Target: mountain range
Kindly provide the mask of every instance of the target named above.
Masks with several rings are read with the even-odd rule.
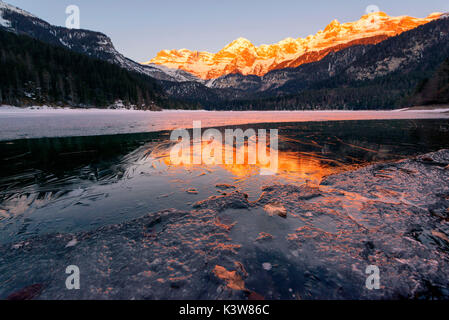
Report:
[[[433,13],[425,18],[391,17],[381,12],[367,14],[356,22],[342,23],[334,20],[325,29],[303,39],[285,39],[276,44],[256,47],[248,40],[241,38],[234,41],[215,54],[186,50],[163,50],[154,58],[143,65],[125,57],[115,49],[110,38],[103,33],[86,30],[69,29],[52,25],[25,11],[0,1],[0,29],[20,35],[115,65],[132,73],[139,74],[154,80],[168,98],[181,104],[170,104],[191,108],[236,110],[247,109],[388,109],[405,106],[420,102],[438,103],[445,94],[444,84],[437,84],[443,89],[433,94],[431,100],[423,90],[437,90],[432,77],[447,79],[442,73],[447,72],[444,63],[449,56],[449,23],[448,14]]]
[[[121,106],[141,109],[180,108],[192,108],[192,105],[169,99],[156,79],[189,80],[194,77],[186,73],[187,77],[182,76],[183,72],[173,71],[167,72],[163,71],[164,67],[143,66],[125,57],[116,51],[110,39],[104,34],[87,30],[76,30],[53,26],[25,11],[0,1],[0,104],[26,105],[47,104],[56,106],[91,107],[102,107]]]
[[[103,33],[87,30],[69,29],[62,27],[52,25],[45,21],[19,8],[0,1],[0,28],[19,34],[23,34],[44,42],[65,47],[76,52],[84,54],[116,64],[128,70],[137,72],[148,75],[159,80],[182,81],[195,81],[196,77],[188,73],[181,70],[172,70],[163,66],[151,65],[143,65],[133,61],[125,57],[116,50],[110,38]]]
[[[192,51],[187,49],[175,50],[161,50],[157,56],[144,64],[157,64],[171,68],[184,70],[205,80],[214,79],[229,74],[255,75],[262,76],[273,70],[298,67],[303,64],[318,61],[331,52],[337,51],[349,46],[360,44],[376,44],[386,39],[397,35],[439,18],[442,14],[434,13],[425,18],[415,18],[407,16],[391,17],[382,12],[374,12],[363,16],[359,21],[340,24],[337,20],[332,21],[325,29],[305,38],[287,38],[275,44],[256,47],[248,40],[244,38],[238,38],[216,53]]]

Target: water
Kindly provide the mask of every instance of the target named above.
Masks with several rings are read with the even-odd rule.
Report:
[[[260,196],[262,185],[277,183],[294,183],[299,184],[309,181],[318,184],[323,176],[375,161],[385,161],[437,150],[448,146],[449,130],[447,120],[396,120],[392,121],[358,121],[344,122],[271,124],[251,126],[257,128],[278,128],[280,136],[279,157],[279,175],[273,176],[260,176],[258,167],[253,165],[185,166],[169,165],[169,132],[102,136],[34,139],[1,142],[2,158],[0,165],[0,214],[2,218],[0,242],[9,242],[42,233],[55,232],[72,232],[119,222],[168,208],[188,210],[194,202],[222,192],[214,186],[221,184],[229,184],[246,193],[254,200]],[[245,130],[248,126],[239,126]],[[189,189],[196,191],[189,194]]]
[[[35,282],[50,281],[54,276],[37,275],[46,269],[39,261],[53,261],[56,269],[62,268],[67,259],[57,256],[68,254],[64,246],[56,248],[58,241],[68,242],[73,236],[78,238],[80,252],[69,255],[87,266],[101,258],[101,243],[114,249],[110,255],[119,270],[128,265],[124,260],[134,261],[136,268],[146,262],[139,260],[143,254],[148,264],[158,259],[178,261],[178,267],[162,265],[151,271],[161,277],[157,285],[151,282],[152,289],[140,284],[141,270],[129,270],[126,276],[115,275],[121,282],[110,292],[104,292],[108,278],[92,271],[89,275],[92,286],[104,290],[98,295],[87,291],[76,297],[129,298],[216,298],[217,288],[206,287],[205,277],[193,275],[191,268],[199,269],[211,277],[218,272],[199,263],[197,257],[178,252],[182,248],[188,252],[210,252],[203,247],[197,248],[192,244],[198,241],[208,248],[219,245],[218,253],[209,258],[211,265],[224,265],[228,271],[241,263],[249,275],[246,284],[249,289],[270,298],[295,299],[295,293],[306,298],[339,296],[323,294],[327,282],[331,288],[335,285],[321,263],[325,260],[333,266],[336,262],[328,257],[302,257],[298,265],[292,264],[301,250],[287,248],[285,241],[307,225],[303,219],[291,220],[290,212],[295,212],[295,201],[289,202],[289,195],[278,197],[272,206],[287,207],[292,203],[288,220],[271,216],[263,206],[239,208],[240,194],[246,193],[251,204],[266,196],[263,186],[318,186],[327,176],[364,167],[372,163],[380,163],[449,148],[449,119],[394,120],[309,122],[236,125],[233,119],[231,128],[279,128],[279,175],[262,177],[259,165],[172,165],[168,156],[170,148],[169,131],[126,134],[100,135],[104,128],[85,129],[91,136],[5,140],[0,142],[0,243],[6,248],[32,243],[39,251],[4,254],[8,262],[1,267],[6,290],[0,292],[1,297],[32,283],[18,279],[22,269]],[[189,213],[193,217],[162,218],[163,226],[150,228],[160,241],[182,241],[177,245],[147,243],[154,248],[146,250],[137,246],[132,249],[109,229],[100,229],[113,225],[131,235],[129,229],[153,223],[131,220],[168,209]],[[351,221],[327,214],[315,219],[314,226],[332,234],[341,230],[354,228]],[[194,281],[199,289],[193,294],[169,289],[178,286],[174,280],[167,288],[162,284],[173,278],[179,278],[180,287]],[[194,206],[198,201],[225,194],[234,196],[222,209],[216,199]],[[42,297],[69,297],[50,284]],[[44,132],[59,135],[73,134],[70,121],[57,130]],[[304,286],[307,278],[322,277],[319,287],[315,289]],[[257,238],[267,233],[275,239],[269,246]],[[183,125],[185,120],[181,119],[164,125],[154,124],[158,128]],[[273,266],[274,274],[267,274],[261,264],[269,262]],[[207,124],[227,122],[224,118],[209,120],[201,117]],[[335,238],[333,245],[343,247],[343,239]],[[26,135],[40,136],[37,126]],[[142,131],[144,121],[136,125],[136,131]],[[92,240],[90,231],[98,235],[98,241]],[[233,291],[229,297],[242,298]],[[182,270],[170,273],[168,267]],[[352,214],[353,219],[358,219],[356,209]],[[230,229],[225,236],[220,228]],[[131,295],[131,287],[140,294]],[[265,282],[269,283],[269,289],[263,289]],[[3,139],[9,135],[2,130]],[[230,253],[238,255],[229,260]],[[349,201],[348,208],[355,205]],[[254,121],[263,121],[265,116]],[[330,204],[324,201],[323,208]],[[339,285],[344,281],[336,279]]]

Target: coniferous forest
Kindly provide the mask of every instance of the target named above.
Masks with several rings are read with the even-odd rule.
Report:
[[[128,71],[116,65],[81,54],[72,51],[58,46],[53,46],[26,36],[0,30],[0,104],[21,106],[46,104],[56,106],[85,107],[108,107],[115,104],[140,109],[157,110],[161,108],[191,108],[195,105],[179,102],[168,98],[153,78],[144,75]]]
[[[280,92],[248,93],[246,99],[235,97],[232,91],[226,95],[227,90],[204,88],[199,83],[187,82],[176,84],[181,92],[190,92],[189,97],[166,93],[166,84],[143,74],[126,70],[117,65],[82,54],[63,47],[45,43],[27,36],[0,30],[0,104],[20,106],[44,105],[87,108],[92,107],[131,107],[148,110],[175,109],[250,110],[312,110],[335,109],[390,109],[418,105],[449,103],[449,59],[441,63],[447,56],[448,46],[444,45],[428,52],[426,60],[406,70],[400,70],[382,77],[358,82],[344,74],[318,81],[313,80],[313,72],[309,73],[311,80],[291,81],[282,87]],[[382,55],[384,50],[398,47],[399,39],[406,43],[410,40],[408,34],[397,38],[385,41],[385,45],[367,46],[371,56]],[[315,69],[320,62],[303,67]],[[199,87],[193,92],[190,87]]]
[[[432,76],[432,77],[424,79],[417,87],[413,96],[411,100],[412,104],[418,105],[439,104],[445,104],[449,103],[449,58],[443,62]]]

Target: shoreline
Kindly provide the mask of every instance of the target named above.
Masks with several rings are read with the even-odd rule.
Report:
[[[6,105],[0,105],[0,115],[3,113],[11,113],[18,112],[16,113],[29,112],[71,112],[133,112],[156,113],[161,113],[184,112],[188,113],[197,112],[211,112],[248,113],[268,113],[272,112],[281,113],[296,113],[300,112],[307,113],[313,112],[314,113],[324,113],[328,112],[343,113],[357,112],[361,113],[368,112],[435,112],[444,113],[449,112],[449,105],[418,106],[396,109],[380,109],[358,110],[339,110],[335,109],[313,110],[232,110],[214,110],[198,109],[194,110],[184,109],[173,109],[151,110],[143,110],[123,108],[81,108],[61,107],[41,106],[21,107]]]
[[[402,111],[415,111],[422,112],[420,111],[435,112],[440,112],[444,113],[449,112],[449,104],[445,104],[441,105],[436,105],[420,106],[416,106],[400,109]]]

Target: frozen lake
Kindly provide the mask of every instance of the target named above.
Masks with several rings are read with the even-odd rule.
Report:
[[[181,128],[192,128],[192,121],[202,121],[202,127],[213,127],[254,123],[270,123],[344,120],[375,120],[398,119],[426,119],[449,118],[449,114],[443,110],[385,111],[243,111],[239,112],[219,111],[167,111],[159,112],[116,110],[102,110],[98,109],[80,110],[58,109],[37,109],[33,110],[8,107],[0,107],[0,141],[28,138],[86,136],[132,133],[151,132]]]
[[[449,115],[446,110],[396,111],[236,112],[176,111],[151,112],[118,110],[36,110],[0,107],[0,299],[16,296],[39,299],[247,299],[253,296],[268,299],[379,299],[448,297],[448,258],[449,154],[449,145]],[[276,175],[260,175],[263,164],[175,164],[170,159],[171,142],[167,130],[190,126],[199,119],[204,127],[254,129],[279,129],[278,171]],[[76,264],[81,270],[83,285],[81,290],[61,290],[66,276],[65,267]],[[366,265],[381,265],[383,290],[365,290]]]
[[[269,299],[349,299],[448,298],[449,260],[448,254],[449,158],[449,150],[449,119],[407,120],[335,121],[238,125],[243,129],[279,129],[278,175],[259,175],[262,164],[211,164],[187,165],[172,163],[170,159],[171,142],[166,132],[157,132],[94,136],[27,139],[0,142],[0,300],[13,295],[38,299],[246,299],[253,296]],[[80,267],[83,283],[80,290],[65,290],[66,267],[72,263]],[[383,290],[367,290],[365,269],[369,264],[381,267]],[[165,114],[175,122],[191,121],[194,113],[144,113],[148,121]],[[195,113],[204,119],[218,113]],[[251,113],[258,117],[266,117],[266,113]],[[62,117],[61,128],[68,117]]]

